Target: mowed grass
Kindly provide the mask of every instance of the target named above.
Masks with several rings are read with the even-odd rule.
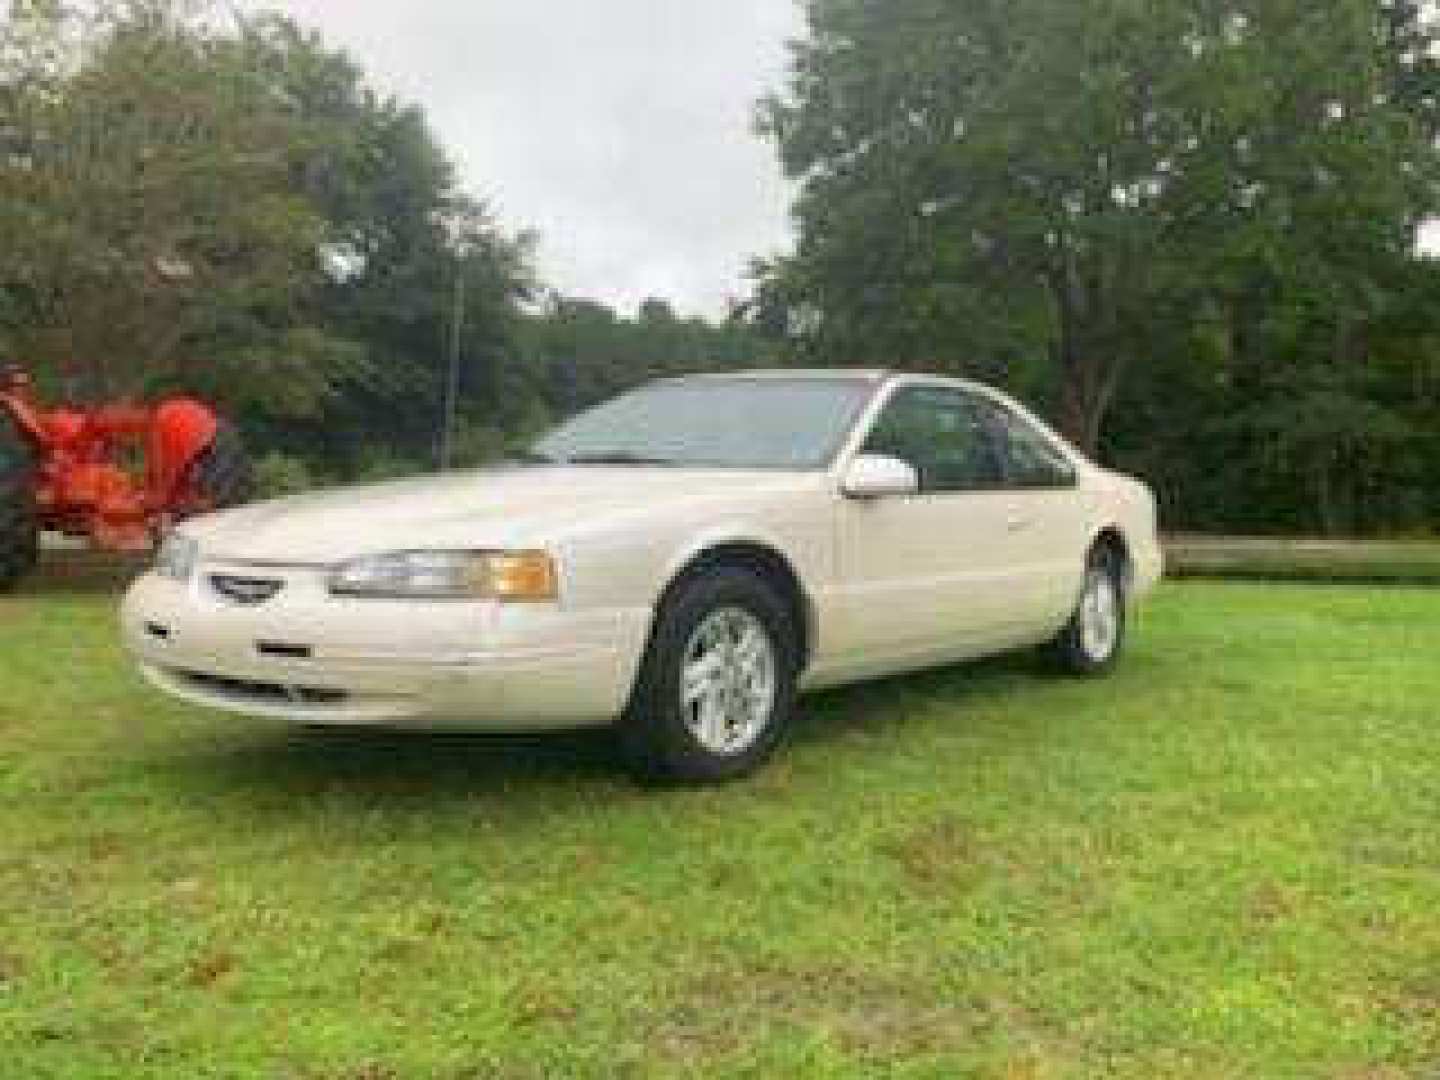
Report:
[[[617,774],[602,741],[315,737],[171,704],[144,690],[119,652],[106,592],[51,580],[0,604],[0,1069],[3,1077],[266,1077],[345,1078],[606,1076],[1227,1077],[1431,1077],[1440,1066],[1440,591],[1194,582],[1167,584],[1138,621],[1125,665],[1108,681],[1066,681],[1024,656],[811,698],[792,746],[754,781],[717,790],[643,792]]]

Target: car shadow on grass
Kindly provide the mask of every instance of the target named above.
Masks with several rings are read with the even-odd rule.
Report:
[[[1049,661],[1034,649],[892,676],[811,694],[802,699],[791,741],[797,744],[822,743],[851,734],[892,733],[902,729],[910,718],[935,705],[953,706],[963,714],[966,706],[1023,693],[1026,687],[1053,678]]]
[[[570,732],[541,736],[513,736],[356,730],[281,730],[208,740],[175,763],[207,786],[216,782],[229,793],[247,791],[263,799],[266,795],[305,796],[399,803],[418,800],[430,806],[525,788],[575,792],[595,784],[622,783],[625,775],[606,732]]]
[[[181,774],[180,784],[265,807],[286,813],[296,799],[317,798],[430,812],[449,803],[544,804],[550,809],[572,802],[585,805],[657,793],[683,799],[691,789],[647,788],[630,781],[612,735],[606,730],[524,736],[349,730],[303,730],[265,727],[210,727],[167,763],[167,771]],[[785,764],[792,755],[810,757],[863,740],[870,754],[909,754],[906,730],[936,706],[954,710],[962,723],[970,706],[1001,701],[1049,678],[1033,653],[1021,653],[808,695],[802,699],[790,737],[775,762],[736,787],[771,791],[788,787],[794,771]],[[1026,740],[1018,720],[997,736],[1012,748]]]

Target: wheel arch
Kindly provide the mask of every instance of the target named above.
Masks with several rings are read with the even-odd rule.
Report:
[[[666,602],[685,582],[708,571],[723,567],[737,567],[755,573],[772,585],[790,607],[795,627],[800,637],[798,644],[802,671],[808,664],[814,648],[816,615],[812,599],[792,561],[775,544],[762,539],[745,536],[711,537],[690,549],[671,567],[655,605],[652,628]]]
[[[1122,585],[1127,596],[1132,592],[1135,574],[1135,564],[1131,546],[1121,526],[1110,522],[1097,530],[1087,551],[1093,551],[1099,548],[1108,549],[1118,557],[1122,570]]]

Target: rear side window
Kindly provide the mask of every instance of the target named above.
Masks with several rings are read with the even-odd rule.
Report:
[[[1000,403],[986,401],[989,420],[1002,462],[1007,487],[1037,489],[1067,488],[1076,485],[1077,475],[1074,466],[1052,442],[1031,423]]]

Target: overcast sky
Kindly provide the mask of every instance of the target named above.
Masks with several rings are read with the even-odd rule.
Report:
[[[540,235],[539,268],[546,283],[569,293],[599,298],[628,310],[648,295],[668,296],[684,314],[721,314],[726,297],[741,292],[748,258],[780,250],[788,243],[787,196],[772,147],[750,133],[754,100],[783,77],[786,41],[802,28],[795,0],[257,0],[249,6],[280,7],[354,54],[381,87],[422,105],[471,191],[486,199],[509,229],[532,228]]]

